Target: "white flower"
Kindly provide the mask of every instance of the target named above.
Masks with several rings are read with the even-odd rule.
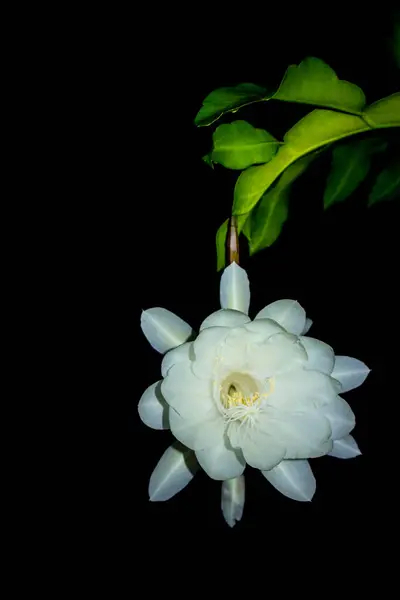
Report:
[[[165,355],[161,367],[163,379],[147,388],[139,403],[139,415],[148,426],[158,429],[169,427],[176,439],[194,452],[199,464],[212,479],[236,481],[222,486],[222,506],[227,523],[233,524],[244,507],[244,481],[240,478],[247,464],[260,470],[273,486],[288,497],[302,501],[311,499],[315,490],[315,480],[307,460],[327,454],[341,458],[350,458],[360,453],[354,440],[349,434],[355,426],[355,417],[349,405],[339,394],[362,385],[370,370],[357,359],[335,355],[331,347],[321,341],[305,336],[311,324],[302,307],[295,300],[280,300],[272,303],[259,312],[253,321],[248,317],[250,298],[249,282],[246,272],[233,262],[222,274],[220,290],[221,309],[206,318],[196,339],[190,326],[165,309],[155,308],[143,312],[141,320],[142,329],[152,346]],[[175,460],[165,460],[169,448],[152,474],[150,498],[161,500],[180,490],[194,476],[182,456],[187,450],[174,450]],[[238,490],[243,490],[242,500],[225,500],[238,496]],[[171,476],[176,483],[171,488]]]

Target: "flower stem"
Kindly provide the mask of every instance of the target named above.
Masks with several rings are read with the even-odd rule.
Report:
[[[239,237],[237,227],[237,221],[236,216],[232,215],[229,222],[226,243],[226,247],[227,263],[230,264],[235,261],[239,266]]]

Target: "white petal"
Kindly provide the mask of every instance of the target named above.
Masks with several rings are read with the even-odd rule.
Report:
[[[223,346],[226,339],[230,332],[230,329],[223,327],[208,327],[200,332],[193,344],[195,359],[199,359],[209,355],[210,351],[215,353],[217,349]]]
[[[311,327],[313,323],[312,319],[306,318],[306,320],[304,328],[302,332],[301,331],[301,335],[306,335]]]
[[[299,368],[287,373],[279,374],[273,378],[271,385],[272,387],[272,392],[268,399],[268,404],[280,411],[301,411],[320,408],[336,400],[337,395],[337,391],[334,380],[327,375],[319,372]]]
[[[172,366],[178,363],[183,361],[190,362],[193,352],[193,342],[187,342],[167,352],[163,358],[161,365],[162,376],[165,377]]]
[[[211,384],[207,381],[198,379],[192,372],[190,364],[183,362],[179,362],[171,367],[161,385],[161,391],[163,396],[168,404],[177,411],[180,415],[196,419],[201,418],[213,408],[215,407],[212,396]]]
[[[213,327],[230,327],[228,328],[238,327],[250,322],[250,318],[245,314],[239,310],[227,309],[220,309],[207,317],[202,323],[200,327],[200,331],[206,328]]]
[[[163,501],[169,499],[184,488],[192,479],[198,468],[194,453],[176,442],[165,451],[155,468],[150,478],[149,485],[149,495],[151,501]]]
[[[190,338],[193,333],[192,327],[175,314],[163,308],[155,307],[142,312],[141,319],[141,328],[151,346],[159,352],[163,353],[184,343]]]
[[[148,426],[155,429],[169,429],[168,411],[169,411],[168,405],[163,397],[161,393],[161,381],[158,381],[147,388],[139,401],[138,408],[139,415],[142,421]]]
[[[281,374],[307,363],[307,354],[304,348],[298,341],[297,337],[285,332],[273,335],[265,344],[254,344],[249,346],[248,353],[249,366],[254,373],[259,377],[264,379]]]
[[[360,386],[364,382],[370,371],[370,369],[361,361],[357,359],[345,356],[336,356],[335,363],[331,376],[341,383],[343,393]]]
[[[269,470],[278,464],[285,457],[285,449],[278,440],[277,437],[265,433],[259,429],[251,431],[247,430],[241,438],[241,445],[244,457],[246,461],[250,466],[263,470]]]
[[[215,371],[218,366],[218,362],[227,337],[231,329],[223,327],[209,327],[202,330],[193,344],[195,359],[192,366],[193,371],[198,377],[210,380],[215,377]]]
[[[323,342],[314,338],[302,336],[301,335],[300,340],[306,350],[308,357],[307,367],[327,374],[331,374],[335,363],[335,357],[333,349],[330,346]]]
[[[209,351],[208,354],[202,361],[203,373],[206,366],[210,377],[210,367],[212,370],[212,379],[221,381],[224,377],[233,372],[248,372],[252,367],[249,357],[248,347],[251,343],[250,339],[252,336],[242,327],[230,329],[227,338],[219,347]],[[198,360],[193,370],[200,376],[201,376]]]
[[[218,480],[224,480],[239,476],[243,473],[246,464],[241,451],[233,449],[225,438],[221,438],[218,444],[207,449],[196,451],[196,457],[200,465],[207,473],[212,478]]]
[[[260,311],[254,319],[265,318],[269,318],[275,321],[292,334],[299,335],[303,332],[306,320],[306,314],[304,310],[296,300],[284,299],[273,302]]]
[[[232,527],[239,521],[241,520],[243,512],[245,500],[245,480],[244,475],[242,475],[223,482],[221,492],[221,507],[224,518],[228,525]]]
[[[327,454],[332,448],[333,444],[331,438],[331,428],[328,419],[319,414],[314,411],[313,413],[294,413],[280,416],[274,423],[272,418],[269,419],[270,425],[273,429],[277,438],[286,447],[285,459],[305,459],[318,457]]]
[[[343,459],[353,458],[361,454],[361,452],[355,440],[350,434],[336,441],[335,439],[332,451],[328,454],[331,456]]]
[[[316,481],[309,464],[307,460],[284,460],[271,470],[267,471],[262,471],[262,473],[271,484],[280,492],[284,495],[294,500],[301,501],[311,501],[316,489]]]
[[[182,418],[175,410],[171,409],[169,413],[169,419],[171,431],[178,440],[188,447],[194,450],[200,450],[218,445],[224,434],[224,422],[222,417],[214,408],[202,419],[198,419]]]
[[[246,271],[234,262],[226,268],[222,275],[220,285],[220,300],[221,308],[238,310],[248,315],[250,300],[250,289],[249,280]]]
[[[245,329],[253,333],[257,334],[256,340],[260,342],[264,341],[268,339],[272,336],[278,333],[283,333],[285,330],[275,321],[271,319],[267,318],[260,318],[245,325]]]
[[[332,439],[337,440],[346,436],[351,432],[355,425],[355,416],[349,404],[342,398],[338,396],[334,403],[331,404],[327,407],[321,409],[323,413],[329,421],[332,429]]]

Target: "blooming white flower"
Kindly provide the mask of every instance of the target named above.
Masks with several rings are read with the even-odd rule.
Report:
[[[355,426],[355,417],[348,403],[339,395],[362,384],[370,371],[365,364],[354,358],[334,355],[332,348],[319,340],[305,336],[311,324],[300,304],[293,300],[280,300],[268,305],[251,320],[248,315],[250,292],[247,273],[233,262],[222,274],[220,289],[221,309],[207,317],[202,323],[197,338],[189,325],[166,309],[154,308],[142,312],[141,323],[142,329],[152,346],[165,355],[161,367],[163,379],[147,388],[139,403],[139,416],[148,426],[158,429],[169,427],[175,437],[184,447],[168,449],[153,473],[150,484],[150,497],[154,500],[165,500],[184,487],[193,476],[193,466],[187,465],[188,449],[194,451],[198,464],[214,479],[224,481],[222,492],[222,510],[227,521],[231,526],[240,518],[244,502],[244,481],[241,477],[247,464],[260,470],[273,486],[288,497],[302,501],[311,499],[315,491],[315,480],[307,459],[329,454],[341,458],[351,458],[361,453],[350,433]]]

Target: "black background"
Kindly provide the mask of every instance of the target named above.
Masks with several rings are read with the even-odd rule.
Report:
[[[149,503],[147,489],[149,477],[165,449],[174,441],[170,432],[150,430],[140,421],[136,407],[143,391],[160,377],[161,356],[151,348],[140,329],[140,310],[160,305],[176,313],[197,329],[206,316],[219,308],[219,275],[216,271],[215,232],[223,220],[229,216],[237,173],[221,168],[211,169],[200,160],[211,146],[212,128],[197,129],[192,122],[205,96],[217,87],[245,82],[273,85],[281,80],[287,66],[313,55],[326,61],[341,78],[360,85],[370,103],[399,89],[399,76],[390,49],[393,14],[389,11],[369,16],[341,16],[322,4],[316,12],[269,15],[266,8],[252,11],[246,21],[240,12],[216,21],[213,14],[189,16],[157,14],[157,28],[151,20],[136,20],[133,33],[121,24],[106,42],[113,47],[113,58],[104,55],[114,83],[108,93],[112,98],[111,130],[115,135],[116,170],[112,199],[105,210],[104,240],[111,253],[104,258],[113,275],[110,293],[116,308],[115,327],[118,331],[115,352],[118,362],[115,405],[122,407],[119,431],[121,450],[115,470],[119,478],[114,498],[123,517],[124,536],[186,532],[213,532],[224,537],[248,530],[277,536],[292,525],[349,531],[378,529],[384,516],[376,507],[390,492],[377,482],[386,461],[384,448],[376,442],[382,434],[380,407],[391,398],[386,372],[389,352],[388,322],[396,328],[395,299],[398,206],[388,202],[366,209],[369,178],[348,201],[323,212],[322,197],[329,166],[328,155],[317,161],[293,188],[290,217],[275,245],[248,259],[244,243],[241,263],[249,274],[252,295],[250,317],[271,301],[283,298],[297,299],[314,323],[309,334],[332,345],[336,353],[357,357],[373,369],[365,385],[345,395],[356,415],[355,436],[363,455],[347,461],[326,457],[310,461],[318,483],[312,503],[299,503],[280,495],[255,469],[246,468],[246,502],[242,520],[232,531],[224,522],[220,508],[220,485],[200,471],[186,489],[167,502]],[[272,103],[234,114],[266,129],[278,138],[311,108]],[[131,40],[141,33],[140,43]]]

